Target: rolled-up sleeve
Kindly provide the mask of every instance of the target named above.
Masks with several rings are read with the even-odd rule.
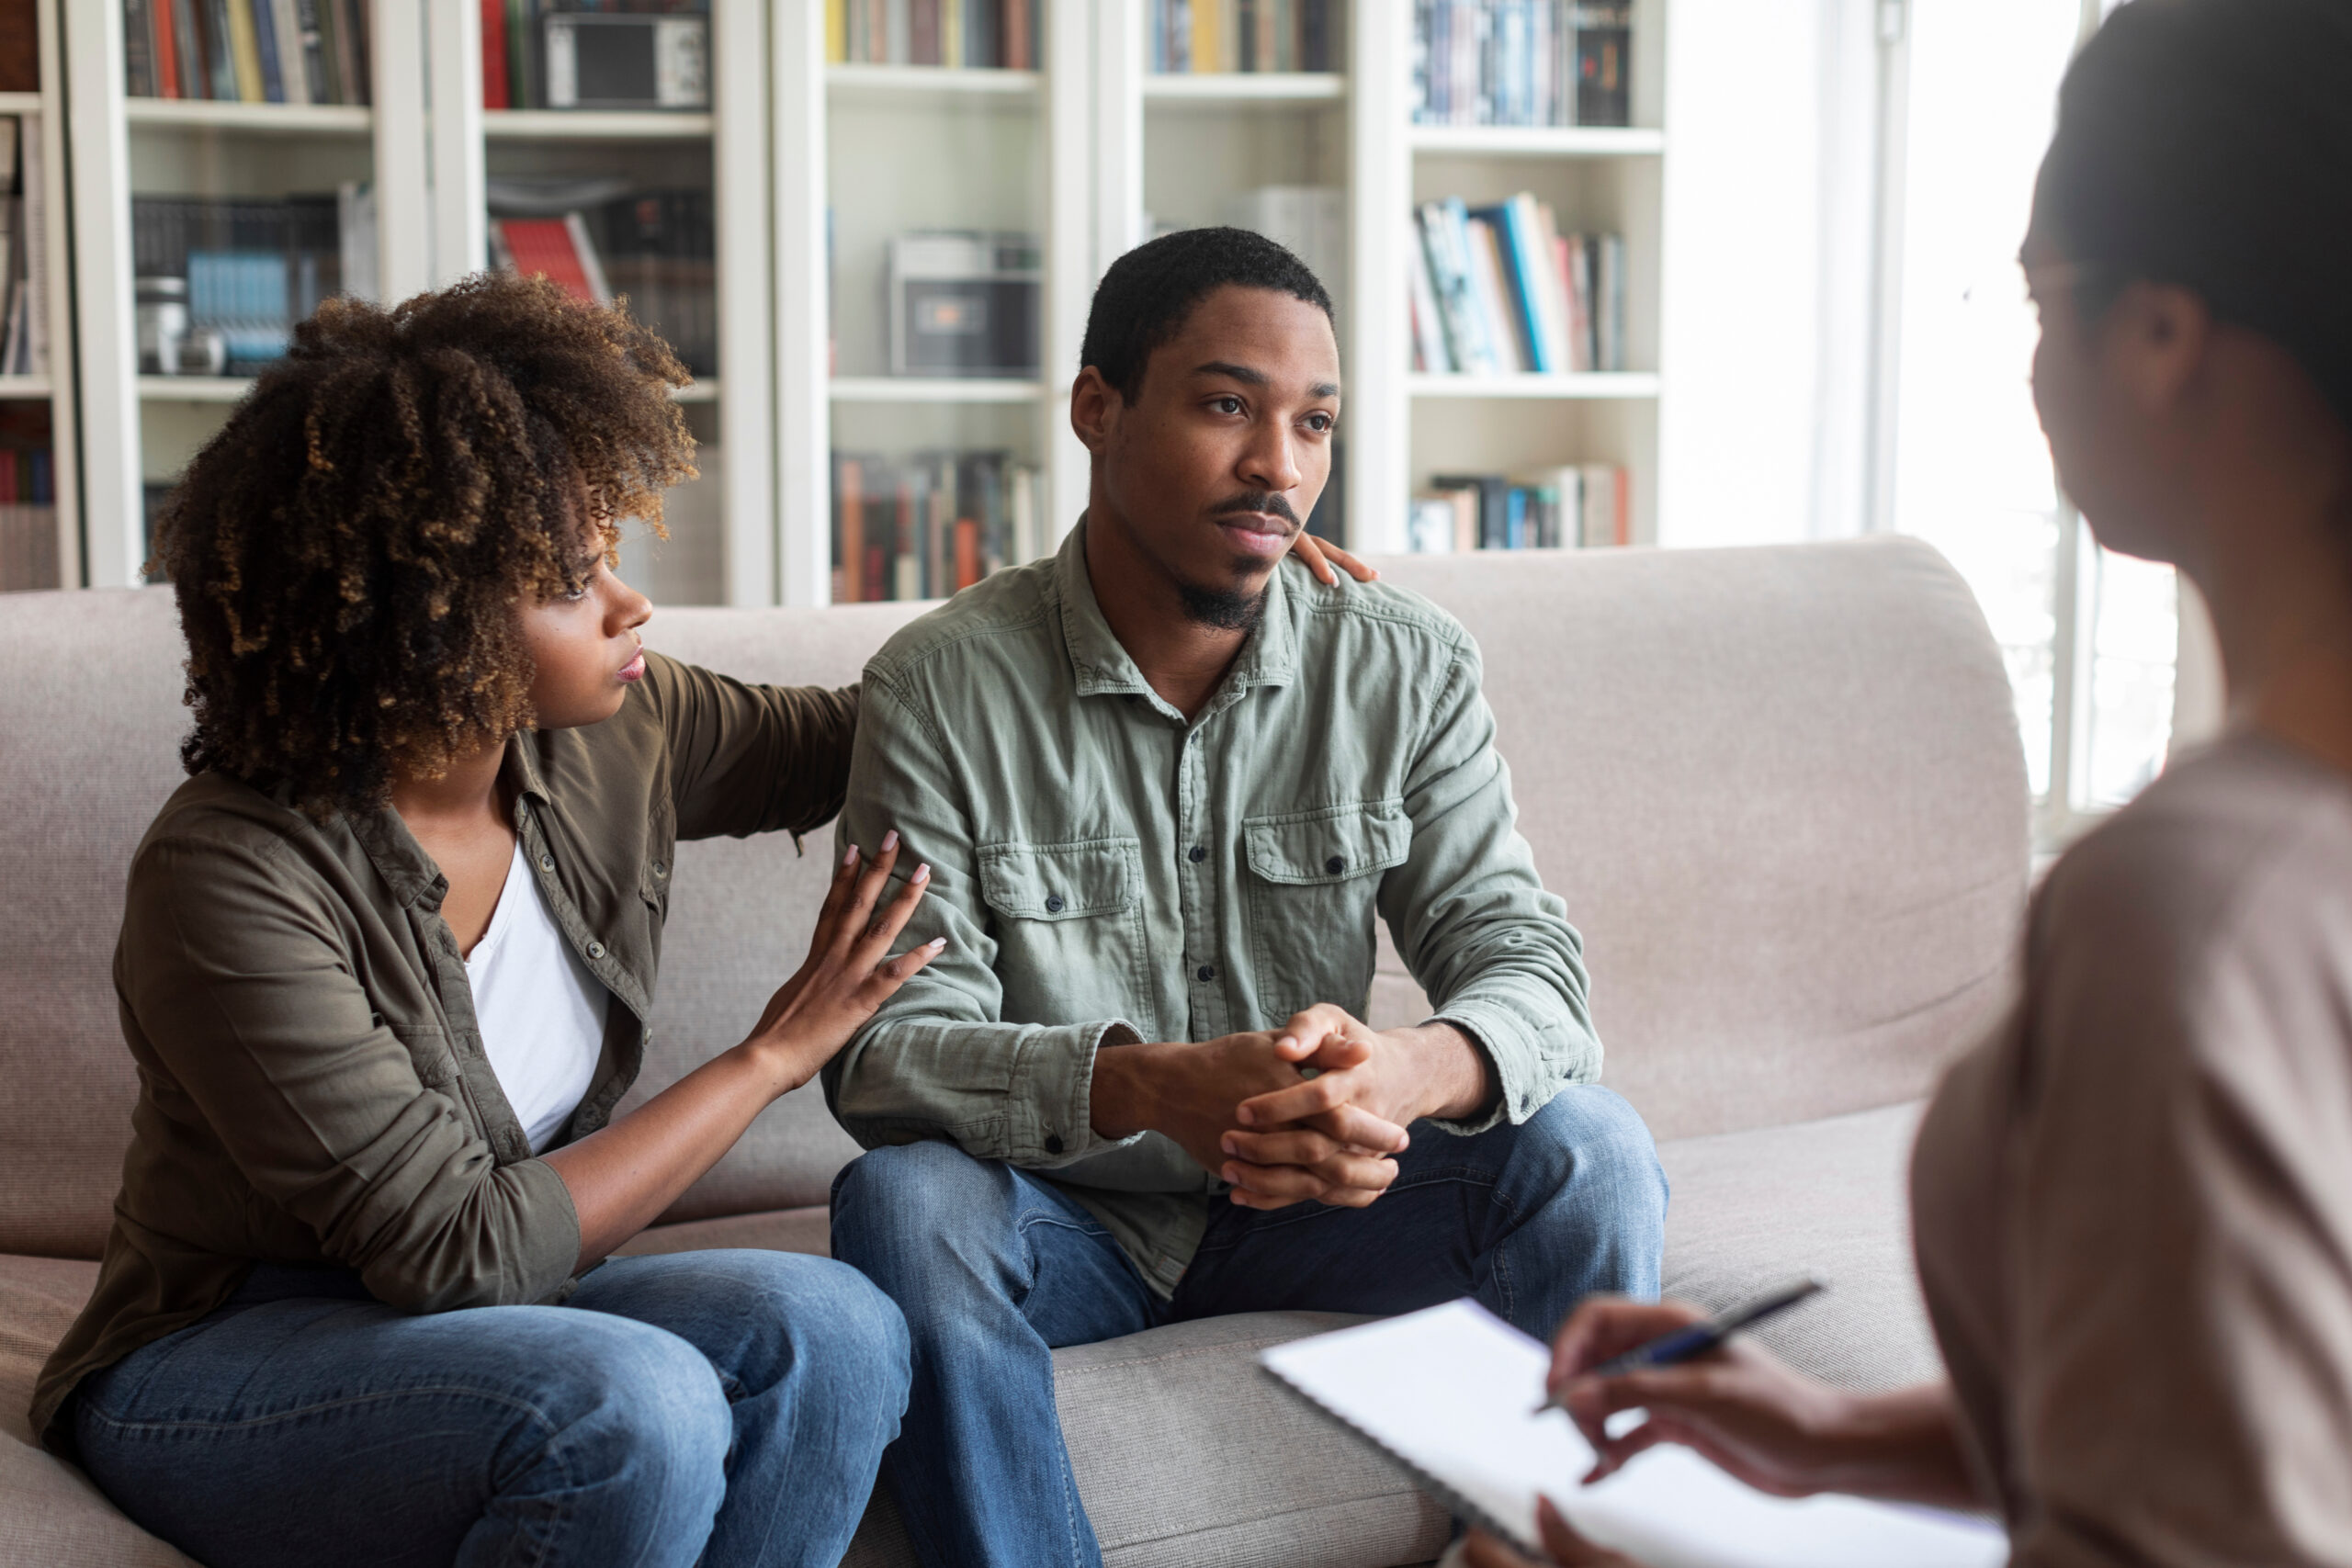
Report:
[[[901,952],[944,935],[945,950],[899,990],[822,1073],[828,1102],[840,1123],[866,1148],[944,1135],[975,1156],[1030,1168],[1056,1168],[1125,1143],[1097,1137],[1091,1123],[1091,1074],[1097,1049],[1141,1038],[1125,1020],[1105,1019],[1048,1026],[1001,1021],[1002,993],[992,964],[997,953],[978,889],[972,827],[939,739],[888,682],[868,679],[842,835],[871,852],[892,828],[902,836],[902,869],[926,863],[933,870],[929,890],[899,941]]]
[[[1523,1122],[1568,1084],[1598,1078],[1602,1049],[1590,1021],[1580,936],[1566,918],[1566,903],[1542,886],[1529,845],[1518,832],[1508,769],[1494,745],[1494,717],[1481,693],[1479,660],[1465,642],[1445,675],[1406,784],[1405,806],[1412,829],[1408,859],[1384,880],[1379,904],[1402,959],[1435,1006],[1432,1021],[1453,1023],[1477,1040],[1492,1065],[1499,1091],[1487,1114],[1470,1122],[1439,1122],[1449,1131],[1476,1134],[1500,1122]]]
[[[755,685],[647,651],[646,689],[660,715],[667,744],[679,838],[695,839],[778,831],[806,833],[833,819],[841,811],[848,784],[859,705],[859,689]]]
[[[501,1167],[448,1094],[421,1080],[411,1048],[382,1022],[359,981],[333,897],[262,850],[167,840],[148,845],[131,876],[126,905],[122,1002],[136,1027],[255,1191],[313,1230],[327,1258],[356,1270],[379,1301],[414,1312],[545,1301],[566,1285],[582,1239],[574,1206],[560,1176],[537,1158]]]

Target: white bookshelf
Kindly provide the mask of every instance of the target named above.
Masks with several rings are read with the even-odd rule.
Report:
[[[68,135],[62,34],[64,0],[37,0],[39,90],[0,93],[0,114],[17,118],[39,137],[39,176],[43,193],[41,260],[47,281],[45,306],[50,360],[48,373],[0,377],[0,402],[42,405],[49,420],[57,536],[58,587],[77,587],[88,581],[80,536],[81,501],[77,453],[80,438],[80,412],[73,331],[67,143]],[[20,143],[20,158],[32,159],[30,143]]]
[[[1574,461],[1622,461],[1633,471],[1636,539],[1655,539],[1659,410],[1672,389],[1658,375],[1663,186],[1671,154],[1663,113],[1667,0],[1634,0],[1634,126],[1530,130],[1411,124],[1412,0],[1349,0],[1339,70],[1318,73],[1158,75],[1146,69],[1149,0],[1042,0],[1041,69],[1023,71],[829,63],[824,0],[712,0],[713,102],[707,114],[481,109],[479,0],[375,0],[374,107],[314,107],[125,99],[119,0],[44,0],[45,50],[73,62],[72,94],[0,97],[0,113],[71,113],[77,359],[42,388],[0,380],[0,398],[51,396],[65,430],[78,412],[88,581],[132,581],[141,544],[140,481],[165,476],[222,417],[246,383],[137,375],[131,333],[129,197],[142,171],[210,191],[318,188],[335,169],[360,167],[379,188],[383,289],[391,298],[458,277],[486,262],[485,184],[500,174],[632,171],[708,179],[717,212],[721,367],[680,394],[692,427],[721,457],[674,510],[693,570],[661,583],[665,592],[735,604],[824,604],[831,593],[831,452],[1006,446],[1042,469],[1043,545],[1068,528],[1086,502],[1087,456],[1067,429],[1069,389],[1095,280],[1155,222],[1219,222],[1234,197],[1257,186],[1321,186],[1344,191],[1344,245],[1329,267],[1340,310],[1346,515],[1351,544],[1374,552],[1402,548],[1408,500],[1436,472],[1515,470]],[[1494,201],[1525,188],[1555,206],[1564,228],[1616,230],[1627,239],[1628,371],[1604,375],[1479,377],[1415,374],[1405,300],[1413,204],[1443,196]],[[888,236],[922,227],[1035,233],[1045,275],[1038,375],[966,379],[888,375],[879,259]],[[61,497],[78,476],[60,460]]]

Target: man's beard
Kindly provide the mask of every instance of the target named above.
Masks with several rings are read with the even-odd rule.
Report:
[[[1253,631],[1263,611],[1267,591],[1262,586],[1256,592],[1245,592],[1238,589],[1211,589],[1179,580],[1176,584],[1184,615],[1192,623],[1218,630]]]

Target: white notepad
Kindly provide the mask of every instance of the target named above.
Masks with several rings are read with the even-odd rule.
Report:
[[[1758,1493],[1685,1448],[1667,1444],[1646,1451],[1597,1487],[1580,1486],[1594,1452],[1564,1411],[1532,1414],[1544,1399],[1550,1358],[1546,1348],[1466,1299],[1408,1315],[1285,1344],[1262,1352],[1262,1365],[1314,1404],[1399,1461],[1455,1513],[1532,1551],[1537,1542],[1536,1501],[1541,1493],[1590,1539],[1662,1568],[1996,1568],[2008,1557],[2006,1538],[1991,1525],[1967,1517],[1833,1495],[1790,1501]]]

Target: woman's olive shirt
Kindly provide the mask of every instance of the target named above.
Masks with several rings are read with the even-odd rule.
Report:
[[[209,773],[181,785],[144,836],[132,863],[114,971],[123,1028],[141,1076],[130,1145],[97,1288],[39,1379],[30,1419],[52,1448],[65,1440],[59,1410],[81,1379],[221,1305],[256,1261],[348,1268],[384,1303],[413,1312],[560,1301],[570,1291],[582,1235],[567,1187],[533,1152],[493,1074],[478,1028],[461,953],[440,911],[447,883],[391,809],[316,824],[276,795]],[[641,1066],[677,840],[812,829],[835,817],[844,797],[857,692],[748,686],[651,653],[616,716],[591,728],[517,736],[504,763],[523,849],[567,938],[613,997],[602,1059],[564,1140],[602,1128]]]

